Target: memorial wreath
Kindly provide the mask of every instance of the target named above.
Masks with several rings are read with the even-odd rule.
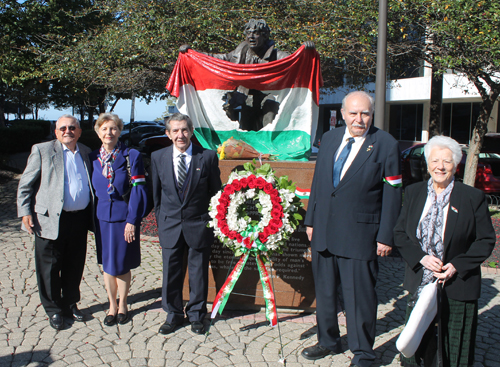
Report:
[[[222,313],[227,300],[249,257],[255,256],[266,303],[266,316],[274,327],[277,323],[277,317],[274,296],[265,264],[273,253],[283,253],[286,242],[297,227],[302,216],[298,213],[298,209],[303,205],[295,194],[296,185],[285,176],[276,177],[269,164],[265,164],[256,169],[255,162],[244,163],[244,170],[231,173],[227,183],[211,200],[209,214],[212,219],[208,225],[214,229],[214,234],[218,237],[222,244],[232,250],[235,256],[240,258],[214,301],[212,313],[212,319],[218,313]],[[252,200],[259,214],[252,217],[248,212],[248,202]]]

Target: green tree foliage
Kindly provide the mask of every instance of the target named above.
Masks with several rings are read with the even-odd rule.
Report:
[[[475,126],[466,163],[464,182],[473,186],[475,181],[478,156],[494,104],[500,93],[500,3],[496,1],[452,0],[400,0],[391,2],[391,12],[399,17],[400,22],[399,27],[401,38],[409,40],[396,46],[401,54],[405,53],[426,61],[442,72],[449,70],[467,77],[474,85],[480,93],[482,100],[480,114]],[[457,86],[467,91],[467,84]],[[416,32],[420,37],[412,37]],[[393,22],[393,30],[397,28]]]

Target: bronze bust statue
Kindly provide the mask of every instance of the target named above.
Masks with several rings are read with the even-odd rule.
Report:
[[[223,98],[224,103],[222,107],[230,119],[234,121],[239,121],[239,128],[243,130],[258,131],[273,121],[279,110],[279,103],[274,96],[260,91],[239,86],[238,88],[225,94]],[[245,40],[238,45],[236,49],[226,54],[217,54],[205,53],[205,54],[221,60],[239,64],[258,64],[265,63],[282,59],[290,55],[288,52],[278,50],[275,46],[275,42],[270,39],[270,29],[265,20],[261,19],[257,20],[251,18],[244,28]],[[306,49],[315,49],[313,41],[305,41],[304,45]],[[191,49],[188,44],[180,46],[179,52],[184,53]]]

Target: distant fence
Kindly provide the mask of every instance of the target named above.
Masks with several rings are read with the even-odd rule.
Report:
[[[486,195],[488,202],[488,204],[491,209],[500,210],[500,196],[498,195]]]

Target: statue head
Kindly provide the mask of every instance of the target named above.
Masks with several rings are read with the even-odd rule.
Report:
[[[247,24],[246,24],[244,29],[245,33],[246,40],[252,49],[260,49],[266,43],[269,38],[270,34],[270,29],[265,20],[261,19],[257,20],[251,18]]]

